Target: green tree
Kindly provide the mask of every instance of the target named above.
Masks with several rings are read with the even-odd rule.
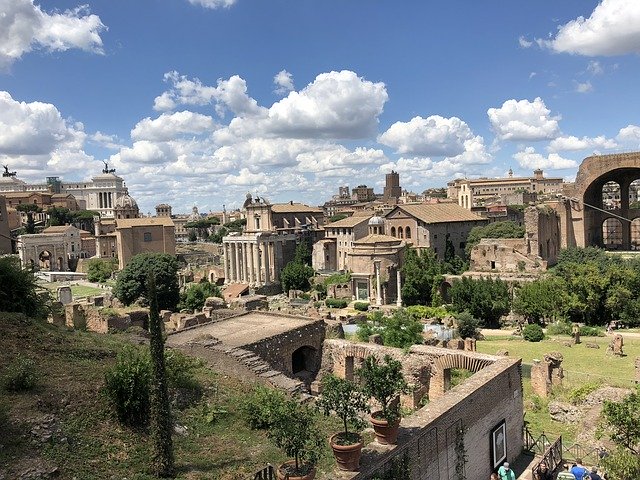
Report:
[[[116,259],[103,259],[93,258],[88,261],[87,279],[91,282],[105,283],[118,268],[118,264]]]
[[[555,277],[543,278],[529,283],[524,283],[516,290],[513,302],[513,308],[514,312],[524,317],[527,321],[536,323],[560,320],[564,319],[566,315],[566,310],[569,306],[571,301],[567,292],[567,286],[563,279]]]
[[[457,314],[456,317],[457,330],[460,337],[464,339],[469,338],[477,338],[479,333],[480,321],[474,317],[468,311],[464,311]]]
[[[50,298],[48,292],[39,288],[36,282],[36,278],[31,270],[23,269],[18,258],[9,256],[0,257],[0,311],[9,312],[21,312],[31,317],[38,318],[46,317],[48,313],[50,305]]]
[[[468,234],[465,249],[466,255],[469,256],[473,247],[479,243],[482,238],[523,238],[525,233],[525,228],[512,221],[504,221],[502,222],[496,222],[480,227],[474,227]]]
[[[53,206],[47,210],[48,220],[47,224],[50,226],[60,226],[72,223],[72,217],[68,208],[62,207],[57,207]]]
[[[402,288],[402,297],[404,305],[431,305],[433,298],[433,289],[434,285],[441,277],[442,269],[434,252],[429,249],[423,249],[417,250],[413,248],[409,248],[406,252],[402,272],[404,278]]]
[[[189,242],[193,242],[197,241],[198,237],[198,236],[194,230],[192,229],[191,229],[188,234],[188,240]]]
[[[483,326],[494,328],[499,326],[499,318],[510,311],[510,295],[507,283],[499,279],[483,278],[476,280],[464,276],[462,279],[454,282],[450,290],[451,297],[453,306],[456,311],[461,312],[467,310],[473,316],[481,321]]]
[[[165,361],[164,346],[157,296],[157,291],[154,271],[150,270],[148,276],[146,285],[149,304],[149,321],[151,370],[152,376],[150,398],[150,411],[151,429],[154,446],[154,467],[159,477],[174,477],[174,459],[172,437],[173,424],[170,407]]]
[[[337,214],[332,216],[329,219],[329,223],[337,222],[338,221],[349,217],[345,214]]]
[[[283,290],[286,292],[290,290],[307,290],[309,287],[309,279],[314,276],[314,271],[312,267],[294,261],[290,261],[282,270],[280,276]]]
[[[384,359],[384,363],[380,362],[373,356],[368,356],[365,360],[363,365],[356,373],[363,383],[363,391],[366,396],[374,398],[381,407],[381,417],[391,423],[400,418],[400,404],[393,402],[401,393],[409,393],[409,387],[402,373],[402,363],[385,354]]]
[[[367,341],[370,335],[375,334],[381,334],[384,345],[399,348],[408,348],[413,345],[422,343],[423,324],[417,320],[405,309],[398,309],[390,316],[385,316],[382,312],[378,311],[371,313],[367,321],[359,324],[356,334],[360,340]]]
[[[212,297],[218,297],[222,298],[222,294],[219,287],[216,285],[211,283],[205,279],[198,283],[190,285],[180,296],[180,300],[179,309],[188,309],[194,311],[202,309],[207,298]]]
[[[146,286],[146,279],[150,271],[154,273],[157,285],[159,309],[174,310],[180,299],[177,273],[178,263],[175,257],[169,254],[151,253],[143,253],[133,257],[129,263],[118,275],[116,284],[113,290],[115,296],[125,305],[129,305],[136,301],[141,300],[148,303]]]

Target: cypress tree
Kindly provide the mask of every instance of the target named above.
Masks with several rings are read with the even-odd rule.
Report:
[[[152,367],[151,400],[151,430],[154,447],[154,469],[159,477],[174,477],[174,460],[172,438],[172,421],[165,368],[164,347],[158,305],[155,275],[150,273],[147,280],[147,290],[149,302],[149,314],[150,348]]]

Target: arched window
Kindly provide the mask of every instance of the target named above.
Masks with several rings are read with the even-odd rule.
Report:
[[[411,237],[411,231],[410,227],[407,226],[405,229],[405,237],[408,239],[412,238]]]
[[[395,227],[391,227],[391,231],[390,229],[391,236],[396,237],[396,231]]]
[[[398,227],[398,238],[403,238],[403,229],[402,227]]]

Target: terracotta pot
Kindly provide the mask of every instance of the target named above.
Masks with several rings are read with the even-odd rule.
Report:
[[[276,470],[277,480],[314,480],[316,473],[316,469],[312,468],[309,473],[303,476],[292,476],[290,475],[287,477],[285,472],[280,469],[286,465],[291,465],[295,466],[295,460],[290,460],[278,466]]]
[[[371,420],[375,433],[377,442],[381,444],[396,444],[399,431],[400,417],[390,424],[387,420],[381,417],[382,413],[380,410],[371,414]]]
[[[346,471],[358,471],[361,453],[363,446],[362,437],[359,437],[359,442],[351,445],[340,445],[335,443],[335,439],[341,434],[338,433],[331,436],[329,441],[333,451],[339,469]]]

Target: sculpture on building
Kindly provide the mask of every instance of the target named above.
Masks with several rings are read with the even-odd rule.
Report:
[[[109,169],[108,163],[105,161],[103,161],[105,167],[102,171],[102,173],[107,174],[115,173],[116,169],[115,168]]]
[[[9,165],[3,165],[5,171],[3,172],[2,176],[5,177],[14,177],[16,176],[16,172],[10,172],[8,166]]]

